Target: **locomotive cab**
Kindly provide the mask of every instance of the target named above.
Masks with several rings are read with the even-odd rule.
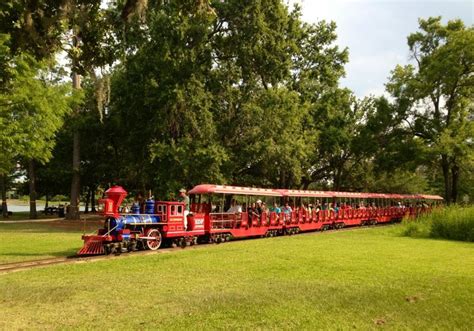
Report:
[[[185,226],[185,204],[182,202],[158,201],[155,207],[156,214],[161,218],[162,222],[167,223],[165,230],[170,232],[177,231],[186,231]]]

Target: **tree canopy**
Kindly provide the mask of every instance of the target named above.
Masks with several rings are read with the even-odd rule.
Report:
[[[449,201],[456,202],[458,194],[458,188],[461,170],[472,169],[474,125],[472,121],[474,114],[474,29],[465,27],[461,20],[450,21],[445,26],[441,22],[441,17],[425,19],[420,19],[420,31],[412,34],[408,37],[408,45],[415,64],[395,67],[387,87],[388,91],[393,95],[397,104],[397,110],[407,126],[410,134],[420,140],[425,153],[430,160],[436,160],[440,164],[444,180],[444,195]]]
[[[449,201],[455,202],[461,194],[472,195],[474,166],[473,141],[473,74],[474,39],[473,28],[458,20],[443,23],[440,17],[419,20],[419,30],[408,36],[408,46],[412,59],[408,65],[395,67],[385,88],[391,98],[370,96],[360,99],[339,83],[349,58],[349,50],[337,45],[336,22],[305,23],[299,6],[290,7],[280,0],[236,1],[121,1],[106,4],[99,1],[61,0],[28,2],[13,1],[0,5],[0,150],[0,173],[6,177],[20,160],[35,160],[43,164],[37,173],[40,194],[65,194],[63,186],[72,181],[71,197],[75,204],[79,187],[89,199],[99,188],[120,183],[132,191],[153,190],[158,197],[166,198],[180,188],[205,182],[274,187],[410,192],[425,191],[444,194]],[[66,86],[67,76],[53,63],[58,56],[68,61],[65,67],[73,76],[74,90]]]

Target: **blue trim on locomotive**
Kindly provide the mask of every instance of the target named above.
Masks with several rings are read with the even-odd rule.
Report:
[[[155,201],[151,199],[148,199],[145,203],[145,214],[155,214]]]
[[[143,214],[138,215],[122,215],[118,217],[114,218],[110,218],[110,227],[112,228],[116,227],[115,231],[123,230],[123,229],[127,228],[127,225],[133,225],[154,224],[162,222],[160,216]]]

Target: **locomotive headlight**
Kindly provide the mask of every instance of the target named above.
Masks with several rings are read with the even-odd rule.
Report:
[[[99,213],[103,213],[104,211],[104,205],[106,205],[102,202],[99,202],[98,205],[97,212]]]

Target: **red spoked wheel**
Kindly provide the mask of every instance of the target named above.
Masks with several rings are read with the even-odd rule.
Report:
[[[160,231],[157,229],[149,229],[146,234],[147,237],[153,237],[156,239],[147,239],[145,242],[145,248],[151,250],[158,250],[161,245],[162,241],[162,237]]]

